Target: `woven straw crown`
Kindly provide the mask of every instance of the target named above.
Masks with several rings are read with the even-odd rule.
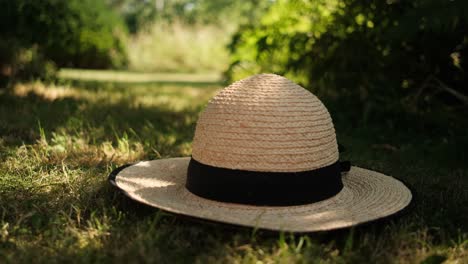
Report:
[[[321,101],[313,94],[291,81],[281,76],[273,74],[259,74],[236,82],[220,91],[208,104],[197,123],[193,144],[192,157],[202,163],[216,167],[253,171],[276,172],[294,172],[318,169],[335,163],[339,157],[335,132],[332,120],[328,111]]]

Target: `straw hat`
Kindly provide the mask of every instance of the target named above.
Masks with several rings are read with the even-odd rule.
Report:
[[[327,109],[315,95],[282,76],[271,74],[260,74],[236,82],[222,90],[210,101],[198,120],[194,137],[192,157],[173,158],[139,162],[116,170],[110,175],[110,181],[132,199],[174,213],[238,225],[274,230],[305,232],[342,228],[382,218],[400,211],[410,203],[412,195],[409,189],[399,180],[377,172],[353,166],[339,160],[339,152],[333,122]]]

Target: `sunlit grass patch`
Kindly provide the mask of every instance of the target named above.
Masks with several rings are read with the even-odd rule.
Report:
[[[58,74],[60,78],[64,79],[84,81],[116,82],[123,83],[140,83],[163,82],[169,82],[192,83],[196,82],[207,83],[214,83],[219,82],[221,77],[220,73],[215,73],[211,72],[191,74],[192,73],[157,73],[159,72],[152,73],[120,71],[110,70],[96,70],[74,69],[61,69]]]
[[[234,28],[229,29],[206,25],[190,25],[178,23],[165,24],[161,23],[155,23],[146,29],[140,32],[128,42],[129,47],[128,52],[130,63],[129,68],[133,70],[147,72],[204,72],[223,71],[229,65],[229,55],[225,47],[229,43],[232,32]]]
[[[194,100],[198,100],[207,101],[213,94],[214,90],[220,86],[214,83],[205,88],[194,87],[190,84],[183,85],[163,84],[130,84],[126,85],[118,84],[102,84],[96,83],[88,86],[85,82],[78,87],[70,86],[69,84],[53,85],[46,85],[40,82],[34,82],[32,83],[21,83],[15,84],[12,88],[13,95],[24,98],[29,95],[38,96],[45,100],[52,101],[66,98],[79,99],[85,100],[89,103],[98,103],[115,104],[124,103],[131,107],[151,107],[164,106],[177,111],[192,107],[196,107],[200,104],[194,103]],[[97,89],[96,90],[96,86],[101,86]]]
[[[0,95],[0,263],[108,262],[125,263],[145,262],[170,263],[426,263],[464,263],[468,261],[467,207],[466,176],[468,172],[464,142],[468,142],[461,123],[456,126],[444,126],[419,120],[413,124],[400,119],[396,122],[407,129],[392,129],[388,121],[362,126],[341,112],[331,107],[339,140],[348,150],[341,155],[356,165],[371,168],[403,179],[415,189],[415,206],[398,219],[332,232],[301,234],[275,233],[201,221],[168,213],[133,202],[108,184],[107,175],[118,166],[136,161],[190,155],[192,138],[199,113],[207,102],[220,88],[218,83],[177,82],[118,83],[88,80],[47,84],[37,82],[18,84]]]
[[[100,85],[85,83],[77,85],[64,84],[46,85],[40,82],[17,84],[0,96],[0,117],[4,122],[0,122],[0,194],[2,198],[0,202],[0,259],[28,262],[33,260],[43,262],[54,256],[55,260],[65,260],[80,256],[84,259],[98,255],[99,250],[107,251],[117,224],[125,220],[122,211],[116,209],[111,201],[116,194],[106,182],[107,175],[115,167],[138,160],[190,154],[190,141],[199,110],[219,87],[215,84],[203,86],[152,84],[148,86],[130,85]]]

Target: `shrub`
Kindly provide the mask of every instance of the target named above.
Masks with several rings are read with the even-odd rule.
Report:
[[[95,68],[122,67],[127,63],[124,43],[125,31],[124,27],[118,16],[111,11],[102,0],[70,0],[66,1],[56,0],[44,0],[38,1],[20,0],[14,1],[0,0],[0,16],[3,22],[0,26],[0,38],[9,42],[11,46],[7,47],[3,46],[0,52],[0,57],[4,59],[2,68],[11,67],[15,68],[16,60],[24,55],[19,54],[27,50],[32,49],[36,57],[51,61],[59,67],[65,66],[70,67]]]
[[[468,104],[467,93],[468,81],[465,73],[467,69],[468,23],[468,2],[463,0],[445,1],[438,0],[398,1],[326,0],[314,1],[292,1],[278,0],[256,25],[245,26],[236,34],[231,43],[231,64],[228,74],[232,77],[263,71],[268,71],[289,75],[317,92],[351,97],[351,101],[364,112],[386,111],[393,107],[398,108],[404,105],[420,110],[429,109],[434,106],[433,94],[438,94],[445,105],[456,105],[461,102]]]

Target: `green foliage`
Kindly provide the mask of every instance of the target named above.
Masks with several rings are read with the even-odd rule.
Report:
[[[36,79],[40,79],[48,81],[55,79],[57,68],[55,64],[49,59],[45,58],[43,53],[39,51],[39,49],[37,45],[27,48],[21,48],[17,40],[11,39],[4,39],[0,44],[0,88],[7,86],[8,82],[12,80],[29,79],[31,78]]]
[[[157,7],[154,1],[128,0],[107,0],[108,4],[115,10],[116,10],[123,19],[130,33],[134,34],[138,32],[146,26],[153,22],[156,17],[157,13]],[[160,0],[155,2],[162,2]]]
[[[194,0],[190,0],[183,6],[185,21],[192,24],[196,23],[203,24],[221,24],[236,25],[246,23],[252,23],[262,15],[267,7],[272,4],[270,0]]]
[[[56,7],[60,9],[50,13],[49,20],[45,21],[45,28],[53,28],[52,36],[61,39],[56,39],[46,44],[45,52],[47,56],[51,58],[60,66],[87,68],[95,68],[122,67],[126,65],[126,53],[123,38],[125,34],[124,26],[116,15],[110,11],[108,7],[100,0],[76,0],[72,1],[58,1],[61,3],[67,3],[65,7]],[[61,23],[56,23],[56,21],[61,21]]]
[[[37,46],[32,47],[27,49],[23,49],[19,50],[17,57],[15,58],[14,73],[13,78],[17,80],[20,79],[22,80],[30,78],[39,78],[45,81],[50,81],[54,80],[57,72],[57,68],[55,64],[50,60],[44,57],[44,56],[39,50]]]
[[[466,76],[468,53],[468,2],[431,0],[422,1],[378,1],[346,0],[324,1],[278,0],[268,11],[257,24],[245,26],[235,35],[230,46],[232,54],[231,66],[228,73],[234,79],[253,73],[269,71],[287,75],[320,93],[326,93],[344,97],[351,96],[353,107],[358,107],[365,117],[369,113],[399,109],[402,104],[418,110],[429,110],[438,104],[453,105],[468,104],[467,93],[468,81]]]
[[[243,23],[250,23],[256,20],[265,10],[271,4],[271,0],[156,0],[152,1],[130,0],[107,0],[107,3],[122,16],[123,16],[128,28],[131,33],[137,33],[144,30],[155,23],[160,24],[167,24],[178,23],[194,25],[201,25],[236,26]]]
[[[14,45],[8,48],[4,47],[0,50],[0,57],[7,59],[1,63],[15,69],[22,66],[16,66],[24,50],[33,49],[38,55],[60,67],[75,67],[94,68],[121,67],[126,65],[126,52],[123,40],[125,33],[124,27],[119,18],[108,7],[102,0],[74,0],[66,1],[54,0],[32,1],[21,0],[17,1],[0,0],[2,22],[0,28],[0,36],[3,40],[7,40]]]
[[[247,76],[255,73],[269,71],[291,76],[288,66],[289,62],[293,59],[298,59],[302,52],[297,52],[302,48],[311,46],[314,42],[316,38],[323,34],[327,27],[334,19],[329,15],[336,9],[337,1],[314,1],[313,3],[306,1],[294,1],[280,0],[275,3],[261,19],[258,23],[246,25],[242,26],[238,33],[234,37],[229,47],[232,53],[232,63],[230,73],[237,78]],[[303,71],[300,68],[296,71]]]

